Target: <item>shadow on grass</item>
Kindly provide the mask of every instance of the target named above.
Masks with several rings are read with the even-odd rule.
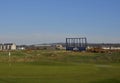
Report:
[[[4,79],[0,78],[0,83],[13,83],[9,81]]]
[[[120,83],[120,80],[116,79],[106,79],[104,80],[103,80],[91,82],[89,83]]]

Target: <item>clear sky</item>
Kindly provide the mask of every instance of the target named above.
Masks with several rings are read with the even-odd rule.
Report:
[[[18,44],[37,44],[42,43],[61,42],[65,42],[65,38],[68,37],[86,37],[88,38],[88,42],[95,43],[120,43],[120,0],[0,0],[0,42],[3,43],[10,42],[14,42]]]

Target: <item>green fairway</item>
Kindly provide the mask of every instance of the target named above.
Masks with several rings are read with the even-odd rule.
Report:
[[[108,56],[107,54],[103,54],[85,53],[70,52],[58,51],[32,51],[28,52],[24,51],[23,52],[19,51],[15,52],[12,52],[11,59],[9,62],[8,59],[7,52],[1,52],[0,55],[0,61],[1,59],[0,68],[0,83],[120,83],[120,66],[119,57],[116,58],[116,56],[119,56],[119,53],[113,53],[113,55]],[[114,55],[115,57],[112,56]]]
[[[4,64],[0,64],[0,83],[109,83],[107,82],[114,83],[120,83],[120,79],[119,81],[120,75],[120,65],[118,64],[110,65],[112,64],[107,65],[93,64],[87,64],[71,65],[56,66],[48,65],[42,66],[44,65],[37,65],[29,64],[17,63],[9,65],[10,64],[5,63]]]

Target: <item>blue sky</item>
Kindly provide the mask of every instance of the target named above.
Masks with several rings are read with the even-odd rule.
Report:
[[[65,42],[65,38],[68,37],[86,37],[88,38],[88,42],[93,43],[120,43],[120,0],[0,0],[0,41],[1,43],[8,42],[14,42],[18,44],[37,44],[42,43],[61,42]]]

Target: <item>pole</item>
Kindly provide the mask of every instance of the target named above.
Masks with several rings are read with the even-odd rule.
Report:
[[[9,66],[11,66],[11,53],[10,52],[8,53],[9,59]]]

